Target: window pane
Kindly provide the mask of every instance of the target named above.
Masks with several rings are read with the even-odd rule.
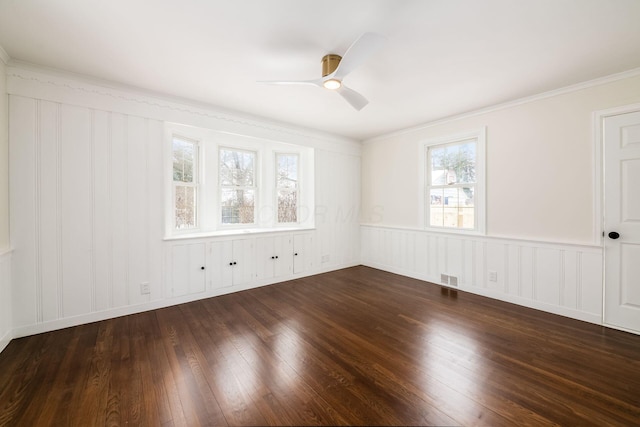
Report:
[[[446,172],[445,165],[445,156],[446,152],[445,148],[430,148],[431,162],[431,185],[445,185],[445,176]]]
[[[465,183],[476,183],[476,177],[475,167],[476,159],[476,140],[429,148],[430,158],[431,158],[430,171],[431,185],[447,185]]]
[[[179,182],[194,183],[195,148],[195,143],[173,138],[173,180]]]
[[[451,157],[450,170],[455,174],[456,183],[475,183],[476,181],[475,165],[476,153],[476,141],[468,141],[450,148],[456,148],[452,152]]]
[[[444,188],[430,189],[430,211],[429,226],[435,226],[457,228],[473,229],[475,225],[474,217],[475,213],[473,199],[474,187],[450,188]]]
[[[453,208],[449,207],[443,207],[443,226],[446,227],[458,228],[458,208],[456,207]]]
[[[297,222],[297,191],[285,190],[278,190],[277,198],[278,210],[278,223],[293,223]]]
[[[196,188],[189,186],[181,186],[179,185],[175,187],[175,228],[179,230],[182,229],[189,229],[197,227],[196,204]]]
[[[459,189],[459,195],[460,199],[462,202],[461,206],[464,207],[473,207],[474,205],[474,187],[463,187]]]
[[[294,154],[280,154],[276,156],[277,168],[277,172],[276,176],[278,188],[296,188],[298,179],[298,156]]]
[[[475,208],[459,208],[459,215],[458,224],[459,228],[472,229],[475,227]]]
[[[430,214],[428,220],[429,226],[463,229],[475,229],[475,203],[476,163],[478,139],[466,140],[428,147],[427,175],[430,180],[427,184],[429,193],[429,210]]]
[[[444,202],[443,193],[443,189],[431,189],[430,192],[430,222],[429,222],[431,226],[443,226],[443,200]]]
[[[254,223],[255,207],[255,190],[251,189],[222,189],[221,194],[221,202],[222,224],[243,224]]]
[[[220,149],[220,184],[224,186],[254,186],[255,164],[255,153],[251,152],[226,149]]]
[[[460,203],[458,188],[454,187],[455,188],[445,188],[441,191],[443,191],[443,205],[446,207],[459,207]]]

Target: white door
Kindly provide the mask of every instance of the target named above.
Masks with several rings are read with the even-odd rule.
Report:
[[[640,111],[604,118],[604,207],[605,305],[604,320],[606,324],[640,332]]]

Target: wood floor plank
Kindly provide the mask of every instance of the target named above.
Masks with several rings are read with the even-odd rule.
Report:
[[[487,426],[592,425],[623,426],[640,424],[640,336],[634,335],[466,293],[443,293],[440,286],[361,266],[129,316],[14,340],[0,355],[0,426],[92,425],[101,426],[139,425],[180,426],[270,425],[474,425]]]

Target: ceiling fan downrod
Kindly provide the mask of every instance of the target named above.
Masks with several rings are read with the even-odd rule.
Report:
[[[328,54],[323,57],[321,61],[322,65],[322,77],[325,77],[330,74],[334,72],[337,68],[342,58],[340,55],[334,54]]]

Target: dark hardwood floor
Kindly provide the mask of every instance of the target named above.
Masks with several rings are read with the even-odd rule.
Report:
[[[261,288],[15,340],[0,355],[0,426],[78,425],[211,426],[240,425],[566,425],[640,425],[640,336],[613,330],[469,294],[448,295],[435,285],[365,267],[356,267]]]

